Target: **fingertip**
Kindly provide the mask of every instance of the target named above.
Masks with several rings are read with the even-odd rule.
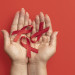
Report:
[[[49,17],[48,14],[45,14],[46,17]]]
[[[39,19],[39,15],[36,15],[36,19]]]
[[[26,16],[30,17],[29,16],[29,13],[27,12],[26,11]]]
[[[21,8],[21,10],[24,10],[24,8]]]
[[[35,21],[38,26],[40,20],[39,19],[39,15],[36,15]]]
[[[58,33],[59,32],[56,32],[56,36]]]
[[[46,19],[50,19],[49,15],[47,13],[45,16]]]
[[[18,11],[17,10],[16,15],[19,14],[20,11]]]
[[[57,36],[59,31],[55,31],[54,34],[54,36]]]
[[[6,30],[1,30],[2,33],[6,32]]]
[[[25,12],[25,9],[23,8],[21,8],[21,11]]]
[[[20,12],[20,15],[25,15],[25,9],[23,7]]]
[[[42,12],[40,12],[40,17],[41,15],[44,16],[44,13]]]

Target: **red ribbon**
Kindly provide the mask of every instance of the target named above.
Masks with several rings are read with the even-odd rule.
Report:
[[[39,26],[39,31],[34,34],[31,36],[31,41],[32,43],[36,43],[38,41],[39,41],[39,40],[43,33],[47,32],[49,29],[49,27],[48,27],[44,29],[43,28],[44,23],[42,21]],[[35,41],[32,40],[32,38],[35,38],[33,37],[37,37],[37,40]]]
[[[31,25],[29,25],[24,27],[20,30],[14,31],[12,34],[12,35],[17,34],[15,37],[14,42],[18,42],[17,41],[21,35],[22,34],[26,34],[31,32],[33,28],[33,26]],[[29,26],[31,29],[29,30],[25,29]]]
[[[30,42],[28,38],[24,36],[22,36],[20,40],[21,45],[27,49],[27,57],[29,57],[30,59],[31,55],[31,51],[36,52],[34,53],[38,53],[38,50],[34,48],[33,49],[30,45]],[[23,38],[24,40],[24,37],[27,41],[27,44],[24,44],[22,41]]]
[[[22,33],[23,34],[26,34],[32,32],[33,26],[31,25],[29,25],[24,27],[20,30],[16,31],[15,30],[12,34],[12,35],[17,34],[14,39],[14,42],[17,42],[19,38],[20,38],[20,41],[21,45],[27,49],[27,57],[29,57],[30,59],[31,55],[31,51],[36,52],[34,53],[38,53],[38,50],[34,48],[33,49],[30,45],[30,42],[28,38],[24,36],[21,37],[21,39],[20,37]],[[39,31],[34,34],[31,36],[31,41],[32,43],[36,43],[38,41],[39,41],[39,40],[43,33],[47,32],[49,29],[49,27],[48,27],[44,29],[43,28],[43,22],[41,22],[39,26]],[[22,39],[26,39],[27,40],[27,44],[24,44],[22,41]],[[33,37],[37,37],[37,40],[35,41],[32,40],[32,38],[35,38]],[[30,30],[26,30],[26,28],[29,26],[31,29]]]

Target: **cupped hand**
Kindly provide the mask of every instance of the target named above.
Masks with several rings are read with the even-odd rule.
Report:
[[[46,13],[45,17],[44,15],[41,11],[40,15],[37,15],[35,19],[36,20],[32,22],[33,27],[34,27],[32,32],[31,35],[32,35],[39,31],[39,28],[40,22],[44,22],[44,24],[43,28],[50,27],[48,31],[42,35],[39,41],[35,43],[31,43],[31,46],[37,49],[38,49],[38,53],[37,54],[33,52],[31,52],[31,58],[29,58],[29,63],[33,63],[46,62],[52,57],[50,56],[53,56],[56,51],[56,44],[57,36],[58,32],[57,31],[53,32],[50,19],[48,15]],[[35,41],[36,40],[36,36],[33,40]]]
[[[15,36],[16,35],[11,35],[13,31],[15,31],[19,30],[23,27],[29,24],[31,24],[31,20],[29,19],[29,15],[27,11],[26,13],[23,7],[20,12],[18,11],[15,16],[12,24],[11,29],[10,36],[9,34],[6,30],[2,30],[2,31],[4,35],[4,47],[5,51],[10,57],[13,61],[18,62],[24,63],[28,63],[28,59],[26,55],[26,50],[22,45],[21,47],[20,40],[16,41],[18,42],[14,42],[13,40]],[[23,36],[24,36],[24,35],[23,34]]]

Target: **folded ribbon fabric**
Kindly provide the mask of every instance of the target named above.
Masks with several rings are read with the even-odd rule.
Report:
[[[31,55],[31,51],[36,52],[34,53],[38,53],[38,50],[34,48],[33,49],[30,45],[30,42],[28,38],[24,36],[22,36],[20,40],[21,45],[27,49],[27,57],[29,57],[30,59]],[[27,44],[24,44],[22,41],[22,39],[26,39],[27,40]]]
[[[12,35],[17,34],[14,39],[14,42],[17,42],[21,35],[22,34],[26,34],[31,32],[33,28],[33,26],[31,25],[29,25],[24,27],[20,30],[14,31],[12,34]],[[29,26],[31,29],[29,30],[25,29]]]
[[[24,27],[20,30],[14,31],[12,34],[12,35],[17,34],[14,39],[14,42],[17,42],[19,38],[20,38],[20,44],[27,49],[27,57],[29,57],[30,59],[31,55],[31,51],[36,52],[34,53],[38,53],[38,50],[30,46],[30,41],[27,37],[23,36],[21,38],[20,37],[21,35],[22,34],[26,34],[32,32],[33,28],[33,26],[31,25],[29,25]],[[31,36],[31,41],[32,43],[36,43],[38,40],[39,42],[39,40],[43,33],[47,32],[49,29],[49,27],[48,27],[44,29],[43,30],[43,25],[44,25],[42,21],[39,26],[39,31],[34,34]],[[22,41],[22,39],[26,39],[27,40],[27,44],[24,44]],[[37,37],[37,40],[35,41],[32,40],[34,37]],[[30,28],[30,30],[25,29],[29,26]]]
[[[31,41],[32,43],[36,43],[38,41],[39,41],[39,40],[43,33],[47,32],[49,29],[49,27],[48,27],[44,29],[43,28],[44,23],[42,21],[39,26],[39,31],[34,34],[31,36]],[[32,40],[32,38],[35,38],[33,37],[37,37],[37,40],[35,41]]]

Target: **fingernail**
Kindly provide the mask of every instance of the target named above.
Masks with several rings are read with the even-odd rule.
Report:
[[[29,16],[29,14],[30,13],[26,12],[26,15]]]
[[[57,36],[58,32],[58,30],[56,33]]]
[[[25,9],[23,8],[20,10],[23,12],[25,12]]]
[[[21,10],[24,10],[24,8],[21,8]]]
[[[40,14],[43,14],[43,12],[40,12]]]
[[[48,17],[49,17],[47,13],[45,16]]]

